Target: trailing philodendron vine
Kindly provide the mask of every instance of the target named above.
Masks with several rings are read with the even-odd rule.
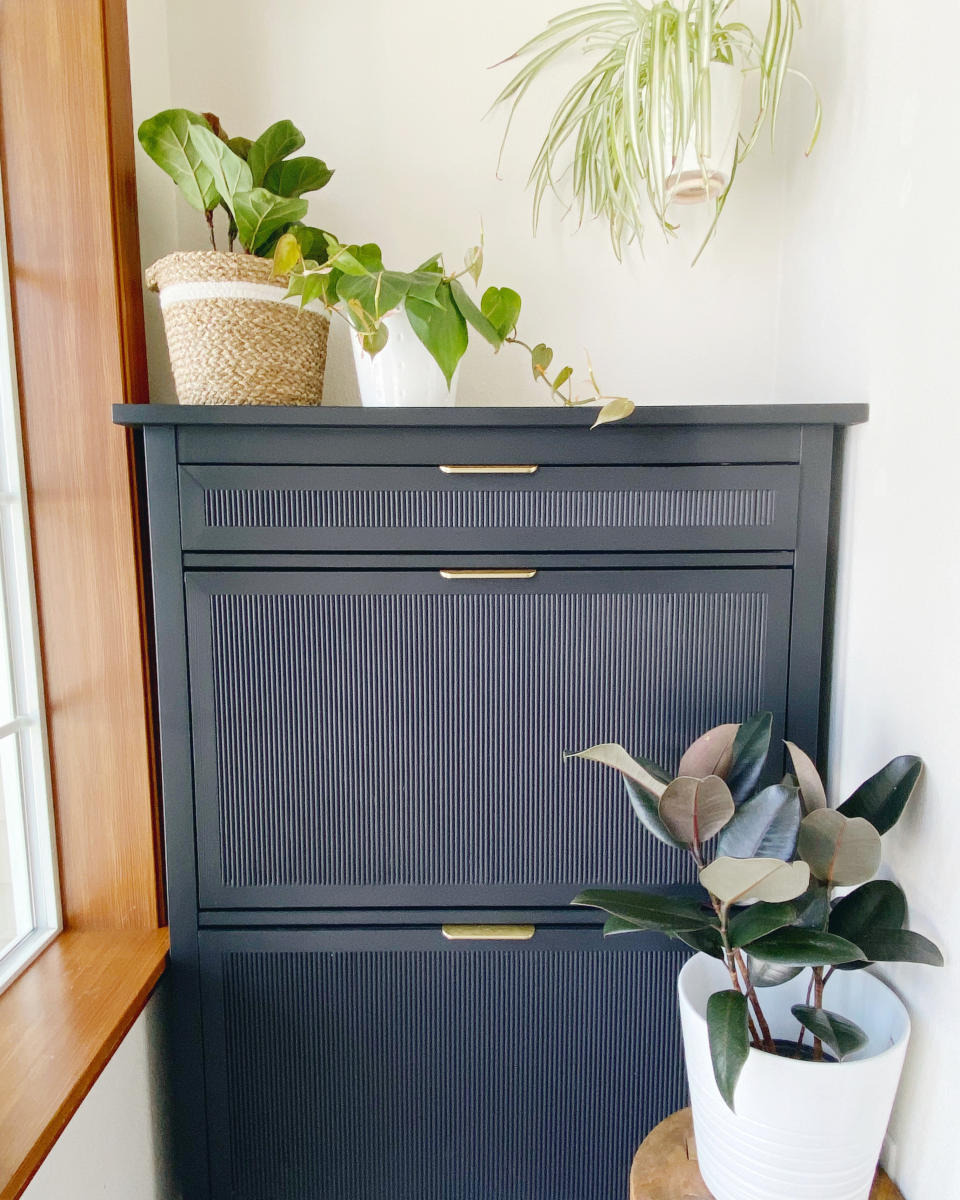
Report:
[[[791,1009],[798,1022],[797,1053],[811,1034],[813,1059],[822,1060],[824,1046],[839,1060],[863,1048],[868,1038],[856,1024],[825,1006],[825,993],[835,970],[856,970],[875,962],[911,962],[940,966],[943,958],[934,943],[905,927],[906,898],[895,882],[874,879],[881,860],[881,837],[898,821],[921,775],[922,763],[914,756],[897,757],[864,783],[837,809],[828,807],[824,785],[811,758],[794,744],[786,742],[793,770],[780,782],[755,791],[764,771],[771,740],[772,714],[762,712],[742,724],[725,724],[703,734],[681,757],[676,779],[646,759],[635,759],[619,744],[601,744],[568,756],[598,761],[621,772],[635,814],[651,836],[692,856],[703,892],[592,889],[579,894],[572,903],[599,908],[608,914],[605,934],[659,931],[724,962],[731,987],[710,997],[706,1016],[717,1087],[732,1109],[736,1084],[751,1047],[777,1054],[759,993],[811,969],[807,1003]]]
[[[576,211],[581,223],[588,214],[606,220],[618,258],[624,239],[640,238],[650,214],[666,235],[676,231],[667,210],[676,193],[675,167],[691,147],[705,182],[710,170],[713,104],[717,65],[756,80],[757,105],[745,133],[735,128],[736,152],[731,172],[714,198],[715,214],[711,234],[731,188],[736,167],[752,150],[765,124],[774,136],[786,78],[792,75],[809,81],[789,65],[801,14],[796,0],[770,0],[765,29],[756,29],[736,18],[736,0],[604,0],[559,14],[506,61],[527,60],[498,96],[494,104],[510,106],[505,141],[515,112],[525,95],[559,60],[579,52],[589,64],[562,97],[551,118],[530,173],[536,226],[546,193],[555,192]],[[814,92],[816,110],[808,154],[816,141],[821,121],[820,103]]]
[[[604,401],[594,425],[627,417],[635,407],[627,397],[603,395],[591,367],[588,372],[589,386],[584,396],[576,394],[572,384],[574,370],[569,364],[558,369],[553,365],[554,351],[543,342],[532,343],[521,338],[517,328],[522,304],[520,295],[509,287],[488,287],[475,301],[467,287],[468,279],[477,286],[483,266],[483,247],[475,246],[466,253],[462,269],[448,272],[441,255],[433,255],[411,272],[385,269],[379,245],[344,245],[327,233],[322,257],[312,255],[312,234],[304,241],[300,229],[294,227],[278,240],[274,254],[274,273],[289,277],[289,295],[299,298],[301,306],[316,301],[345,320],[370,356],[380,353],[390,340],[385,317],[402,309],[414,331],[439,366],[449,386],[458,365],[467,348],[471,329],[498,351],[505,345],[517,346],[529,354],[533,379],[545,385],[553,399],[572,406]]]

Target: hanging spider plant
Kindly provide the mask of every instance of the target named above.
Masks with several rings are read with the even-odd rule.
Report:
[[[538,224],[545,195],[553,192],[578,213],[581,223],[587,215],[606,218],[616,255],[620,257],[624,240],[641,239],[648,211],[667,236],[677,232],[667,213],[672,202],[712,201],[716,212],[704,245],[710,240],[739,165],[755,144],[766,123],[773,139],[786,75],[792,73],[810,81],[788,65],[801,16],[796,0],[769,0],[769,17],[762,37],[743,21],[732,19],[736,0],[666,0],[651,4],[633,0],[607,0],[562,13],[507,60],[528,59],[494,102],[510,106],[504,143],[517,107],[537,79],[561,57],[578,49],[591,61],[588,68],[566,92],[551,119],[528,180],[534,194],[534,228]],[[752,71],[758,75],[757,106],[749,132],[742,134],[740,108],[743,77]],[[820,133],[821,109],[814,90],[816,112],[808,155]]]

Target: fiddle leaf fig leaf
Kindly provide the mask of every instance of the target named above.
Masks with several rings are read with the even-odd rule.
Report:
[[[441,280],[436,293],[437,304],[426,303],[408,295],[405,310],[416,335],[430,353],[440,368],[449,388],[455,370],[467,348],[468,336],[466,321],[453,300],[449,284]]]
[[[571,904],[597,908],[611,915],[631,922],[639,929],[673,934],[682,931],[704,928],[715,924],[715,915],[704,908],[696,899],[683,895],[669,895],[651,892],[602,889],[589,889],[577,894]]]
[[[809,883],[809,867],[803,862],[788,863],[772,858],[741,859],[726,857],[719,857],[700,872],[700,881],[703,887],[725,905],[756,900],[779,903],[794,899],[805,891]]]
[[[732,947],[739,948],[773,931],[789,925],[795,920],[797,911],[795,904],[787,902],[773,904],[758,902],[738,912],[730,919],[728,927],[728,937]]]
[[[667,786],[660,798],[659,807],[659,818],[673,838],[688,846],[698,846],[714,837],[734,815],[735,809],[729,790],[723,780],[716,776],[709,776],[704,779],[684,777],[676,779]]]
[[[838,810],[844,816],[865,818],[882,835],[896,824],[915,789],[923,770],[923,763],[917,756],[905,755],[894,759],[873,776],[864,782]]]
[[[840,1062],[868,1044],[869,1038],[865,1031],[853,1022],[837,1014],[824,1009],[799,1004],[792,1006],[791,1011],[800,1024],[826,1045]]]
[[[718,1089],[728,1107],[733,1111],[736,1086],[749,1054],[748,1014],[746,997],[738,991],[732,989],[715,993],[709,997],[707,1005],[707,1025],[710,1051],[714,1074]]]
[[[459,280],[453,278],[449,284],[454,302],[457,308],[467,322],[497,350],[502,346],[503,339],[499,331],[475,304]]]
[[[693,776],[699,778],[714,775],[726,780],[732,760],[733,744],[740,726],[734,723],[720,725],[709,730],[694,741],[683,754],[677,772],[678,776]]]
[[[522,301],[519,295],[510,288],[489,287],[482,295],[480,308],[483,314],[500,335],[502,341],[514,333],[520,313]]]
[[[201,160],[212,176],[218,194],[235,215],[235,198],[238,193],[248,193],[253,186],[252,173],[246,162],[231,150],[227,144],[206,127],[195,125],[190,129],[190,138]]]
[[[832,933],[792,926],[787,926],[767,934],[744,947],[752,958],[765,962],[800,967],[834,965],[852,962],[866,961],[863,951],[853,943]]]
[[[881,858],[880,835],[870,822],[860,817],[847,817],[837,810],[818,809],[808,815],[801,823],[798,844],[799,856],[808,864],[813,875],[829,885],[857,885],[871,879],[878,869]]]
[[[717,848],[720,855],[737,858],[768,857],[790,861],[795,854],[801,819],[801,813],[797,788],[781,783],[767,788],[741,805],[723,831]]]
[[[216,208],[221,199],[211,173],[202,160],[190,135],[193,128],[209,129],[208,123],[201,115],[185,109],[170,109],[157,114],[139,125],[138,138],[145,152],[172,178],[191,207],[201,212],[209,212]]]
[[[262,188],[255,188],[249,192],[237,192],[233,199],[235,217],[241,242],[246,249],[254,253],[279,229],[287,224],[301,220],[307,210],[307,202],[299,199],[280,198]]]
[[[814,762],[807,754],[792,742],[786,740],[785,744],[788,750],[798,783],[805,814],[827,807],[827,800],[824,786]]]
[[[273,165],[303,147],[305,139],[302,133],[288,120],[282,120],[273,124],[266,130],[249,146],[247,160],[253,174],[254,186],[262,186],[267,173]]]
[[[227,146],[238,156],[246,161],[252,143],[251,139],[240,136],[227,138]]]
[[[322,160],[308,156],[302,156],[274,163],[266,172],[262,182],[264,187],[278,195],[285,197],[298,197],[307,192],[321,189],[331,180],[333,173]]]
[[[303,258],[315,262],[318,266],[326,263],[328,257],[327,236],[325,232],[317,228],[297,223],[291,225],[288,232],[294,236],[299,244]]]
[[[772,713],[762,711],[741,724],[736,734],[731,752],[731,762],[726,779],[735,802],[738,806],[748,798],[760,778],[769,749],[772,727]]]
[[[595,429],[599,426],[625,419],[633,414],[636,406],[629,398],[617,396],[610,399],[601,407],[590,429]]]

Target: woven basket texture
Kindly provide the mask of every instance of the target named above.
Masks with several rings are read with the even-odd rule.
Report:
[[[321,404],[329,322],[327,316],[268,301],[223,296],[177,302],[164,307],[163,319],[177,394],[182,405],[317,405]],[[286,291],[286,278],[271,280],[272,262],[248,254],[204,251],[171,253],[151,266],[145,274],[149,289],[160,292],[174,284],[243,282],[274,285],[281,296]]]

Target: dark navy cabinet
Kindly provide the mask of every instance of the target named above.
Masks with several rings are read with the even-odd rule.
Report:
[[[609,739],[670,765],[703,728],[766,708],[774,713],[774,733],[819,752],[826,596],[841,426],[866,418],[858,406],[644,409],[626,424],[589,432],[589,413],[561,410],[194,409],[131,405],[114,413],[142,439],[154,605],[171,955],[173,1073],[180,1185],[187,1200],[622,1200],[635,1144],[685,1096],[673,989],[682,954],[659,938],[602,939],[597,914],[567,907],[581,886],[691,879],[684,859],[643,835],[614,776],[561,754]]]

